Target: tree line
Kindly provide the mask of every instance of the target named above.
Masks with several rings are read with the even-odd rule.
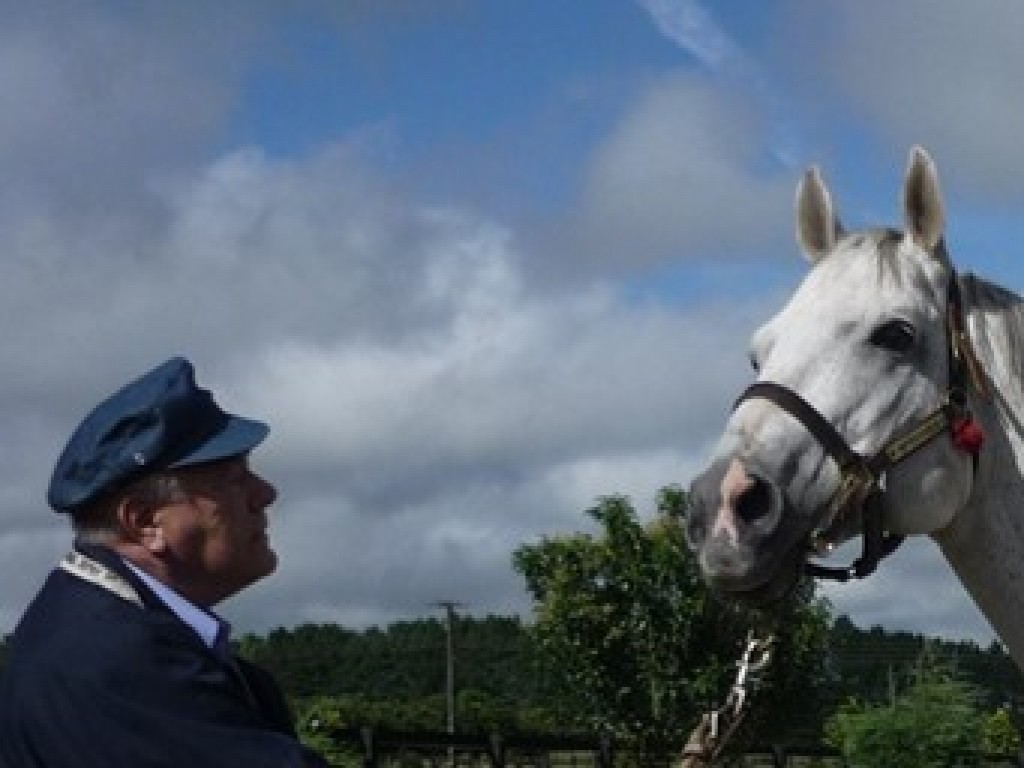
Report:
[[[272,670],[293,700],[322,696],[360,696],[368,700],[403,700],[440,698],[441,706],[431,725],[439,728],[444,724],[445,656],[445,624],[432,617],[394,623],[384,628],[350,629],[334,624],[306,624],[290,629],[276,629],[265,635],[246,634],[238,642],[242,654]],[[1024,684],[1012,661],[996,642],[984,648],[972,641],[951,641],[914,633],[888,631],[879,626],[859,629],[846,615],[838,615],[828,630],[823,688],[825,697],[883,703],[914,682],[922,667],[940,663],[959,679],[974,685],[983,695],[986,707],[1010,703],[1024,703]],[[548,706],[554,682],[546,677],[528,625],[515,616],[459,616],[454,624],[456,681],[457,689],[517,706],[525,704]]]
[[[770,738],[786,744],[816,745],[828,740],[839,747],[844,734],[834,725],[838,714],[846,712],[853,739],[877,722],[865,713],[893,721],[897,714],[940,704],[956,711],[965,697],[975,705],[973,729],[997,728],[1004,705],[1024,702],[1024,684],[1013,663],[997,643],[983,648],[973,642],[943,640],[918,634],[857,627],[842,614],[828,623],[818,686],[782,701],[781,719],[793,718],[790,726],[769,725]],[[444,730],[446,723],[446,630],[442,620],[423,618],[358,631],[331,624],[309,624],[240,638],[241,652],[272,670],[293,699],[305,738],[329,753],[338,751],[324,728],[366,725],[403,730]],[[594,732],[594,713],[572,683],[553,675],[539,650],[534,626],[512,616],[460,617],[454,623],[457,731],[469,733],[533,733]],[[1001,752],[1018,748],[1013,724],[1005,720],[1002,731],[988,739]],[[945,711],[929,716],[923,708],[929,727],[956,719]],[[679,719],[682,729],[693,726],[699,708],[685,710]],[[726,689],[708,690],[705,704],[712,704]],[[749,740],[766,743],[764,722]],[[777,701],[761,698],[759,708],[774,708]],[[996,715],[992,724],[985,725],[979,715]],[[967,715],[960,710],[960,725]]]

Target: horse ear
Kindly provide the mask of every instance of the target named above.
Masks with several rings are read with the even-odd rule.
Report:
[[[923,249],[931,251],[937,246],[942,237],[945,224],[944,205],[935,164],[926,150],[919,146],[914,146],[911,150],[905,179],[903,199],[905,224],[906,229]]]
[[[806,258],[813,263],[817,262],[832,250],[842,233],[842,227],[835,213],[830,193],[822,178],[820,171],[816,166],[811,166],[801,179],[798,185],[796,195],[796,233],[798,243]]]

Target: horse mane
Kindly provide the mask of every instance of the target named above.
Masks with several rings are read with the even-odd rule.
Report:
[[[1016,293],[970,273],[966,273],[959,277],[967,322],[975,349],[994,385],[1019,419],[1024,415],[1024,300]]]

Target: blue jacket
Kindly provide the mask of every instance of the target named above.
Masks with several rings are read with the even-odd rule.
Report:
[[[6,669],[0,679],[0,768],[320,768],[328,764],[298,744],[286,702],[268,673],[239,659],[233,664],[217,655],[140,581],[112,551],[97,546],[79,550],[122,576],[135,589],[144,607],[58,568],[52,572],[10,638]]]

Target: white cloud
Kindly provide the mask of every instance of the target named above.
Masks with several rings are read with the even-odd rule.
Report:
[[[790,244],[793,179],[758,171],[765,144],[758,136],[758,117],[727,92],[714,88],[708,81],[686,74],[675,74],[649,87],[593,156],[585,182],[578,225],[583,252],[614,265],[640,269],[652,263],[706,259],[714,257],[776,255]]]
[[[237,80],[267,17],[258,3],[241,12],[234,2],[223,3],[198,18],[184,4],[147,6],[120,10],[106,2],[35,4],[3,3],[4,26],[0,32],[0,177],[0,221],[30,217],[44,211],[65,218],[87,215],[123,221],[126,208],[136,217],[146,214],[145,180],[166,171],[211,144],[230,111]]]
[[[570,511],[574,515],[594,505],[598,498],[612,494],[628,496],[640,517],[645,518],[655,513],[657,492],[669,484],[685,484],[692,476],[694,453],[687,454],[681,450],[663,448],[645,452],[635,452],[622,455],[588,456],[564,465],[552,466],[544,481],[551,498],[557,508]]]
[[[955,168],[961,195],[1009,204],[1021,196],[1019,179],[1024,171],[1024,147],[1019,139],[1024,131],[1024,97],[1016,75],[1024,64],[1024,54],[1017,31],[1024,22],[1024,5],[1007,0],[967,4],[950,0],[911,0],[894,4],[880,0],[828,7],[804,0],[789,3],[784,29],[817,30],[788,39],[784,56],[796,81],[801,83],[827,123],[822,129],[831,132],[839,120],[847,129],[878,137],[901,153],[913,143],[928,145],[945,168]]]

